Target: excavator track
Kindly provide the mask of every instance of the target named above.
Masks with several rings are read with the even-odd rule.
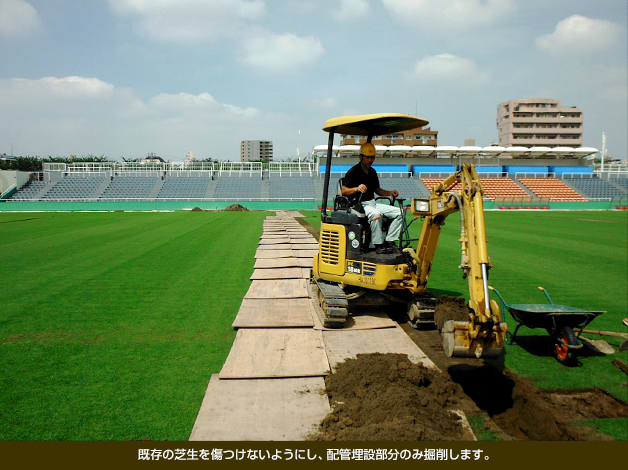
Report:
[[[348,318],[348,303],[345,292],[335,283],[331,283],[315,277],[311,275],[310,284],[312,297],[316,311],[324,328],[343,328]]]

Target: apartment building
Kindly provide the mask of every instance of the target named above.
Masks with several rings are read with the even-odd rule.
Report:
[[[262,161],[273,161],[273,145],[272,141],[250,140],[241,141],[241,162]]]
[[[497,116],[498,142],[501,147],[515,146],[530,147],[536,146],[555,147],[581,147],[583,142],[583,112],[577,107],[563,107],[560,100],[536,98],[512,100],[500,103],[497,108]]]
[[[438,131],[432,130],[428,128],[419,127],[405,131],[392,134],[373,136],[372,141],[373,145],[381,145],[385,146],[396,145],[419,146],[437,146]],[[367,141],[365,136],[349,135],[342,135],[340,145],[359,145]]]

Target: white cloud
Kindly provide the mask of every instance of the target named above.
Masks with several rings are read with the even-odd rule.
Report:
[[[437,54],[439,55],[427,56],[421,59],[416,63],[414,71],[415,75],[423,79],[430,81],[452,82],[469,87],[478,86],[488,81],[490,77],[490,73],[481,71],[471,59],[459,57],[448,53]]]
[[[17,78],[0,80],[0,103],[7,104],[20,104],[27,108],[32,105],[38,106],[43,104],[64,106],[56,111],[67,109],[67,105],[71,103],[75,106],[98,100],[109,99],[112,95],[115,86],[95,78],[89,78],[74,76],[60,78],[54,77],[45,77],[37,80],[23,79]],[[52,108],[47,112],[55,112]],[[42,111],[46,111],[45,107]]]
[[[35,8],[27,2],[23,0],[0,0],[0,33],[9,36],[23,35],[40,28],[40,20],[37,12]]]
[[[234,37],[241,33],[244,25],[248,22],[256,20],[266,15],[266,6],[263,0],[109,0],[110,7],[121,16],[128,16],[136,20],[136,30],[140,33],[156,39],[170,41],[187,43],[205,40],[214,40],[224,37]]]
[[[385,7],[396,17],[401,21],[413,25],[435,29],[446,26],[448,30],[492,23],[497,20],[507,16],[516,10],[514,0],[381,0]]]
[[[220,104],[210,93],[203,93],[196,95],[183,92],[176,94],[168,94],[162,93],[149,100],[149,108],[153,111],[165,112],[171,115],[179,114],[186,115],[205,115],[205,117],[221,118],[222,119],[243,118],[245,119],[255,117],[259,115],[259,110],[252,107],[242,108],[228,104]]]
[[[278,34],[265,31],[259,34],[251,36],[244,41],[242,60],[245,64],[261,71],[277,73],[290,71],[315,63],[324,53],[324,48],[320,40],[311,36],[301,37],[291,33]]]
[[[600,51],[613,45],[622,37],[623,29],[620,25],[609,21],[589,18],[578,15],[572,15],[558,23],[554,32],[549,34],[543,35],[536,39],[536,43],[537,47],[555,54],[588,54]]]
[[[369,14],[370,6],[367,0],[340,0],[340,8],[332,14],[337,21],[351,21],[360,19],[365,17]]]
[[[174,94],[161,93],[143,102],[131,89],[115,86],[98,78],[73,77],[46,77],[38,80],[22,79],[0,79],[0,126],[6,136],[16,143],[22,155],[69,155],[104,154],[110,157],[127,156],[156,151],[182,159],[187,150],[196,150],[201,157],[232,158],[238,157],[240,141],[251,135],[269,135],[275,137],[274,125],[286,124],[283,116],[270,116],[253,107],[243,107],[219,101],[209,93],[192,94],[183,92]]]

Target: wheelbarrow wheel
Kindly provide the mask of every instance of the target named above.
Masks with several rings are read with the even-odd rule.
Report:
[[[564,365],[573,365],[576,361],[576,353],[565,345],[576,346],[580,344],[572,328],[568,326],[564,326],[559,332],[557,336],[558,340],[555,345],[554,350],[554,355],[559,362]]]

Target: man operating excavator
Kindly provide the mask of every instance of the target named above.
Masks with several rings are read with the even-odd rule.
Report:
[[[396,197],[400,196],[397,190],[385,190],[381,188],[376,170],[372,167],[376,154],[375,146],[368,141],[360,146],[360,162],[348,170],[342,182],[341,195],[348,197],[352,204],[361,203],[371,228],[371,244],[368,248],[375,249],[377,254],[394,253],[398,251],[397,243],[402,227],[402,216],[400,208],[392,205],[377,203],[374,195]],[[392,220],[385,239],[382,228],[382,217],[386,217]]]

